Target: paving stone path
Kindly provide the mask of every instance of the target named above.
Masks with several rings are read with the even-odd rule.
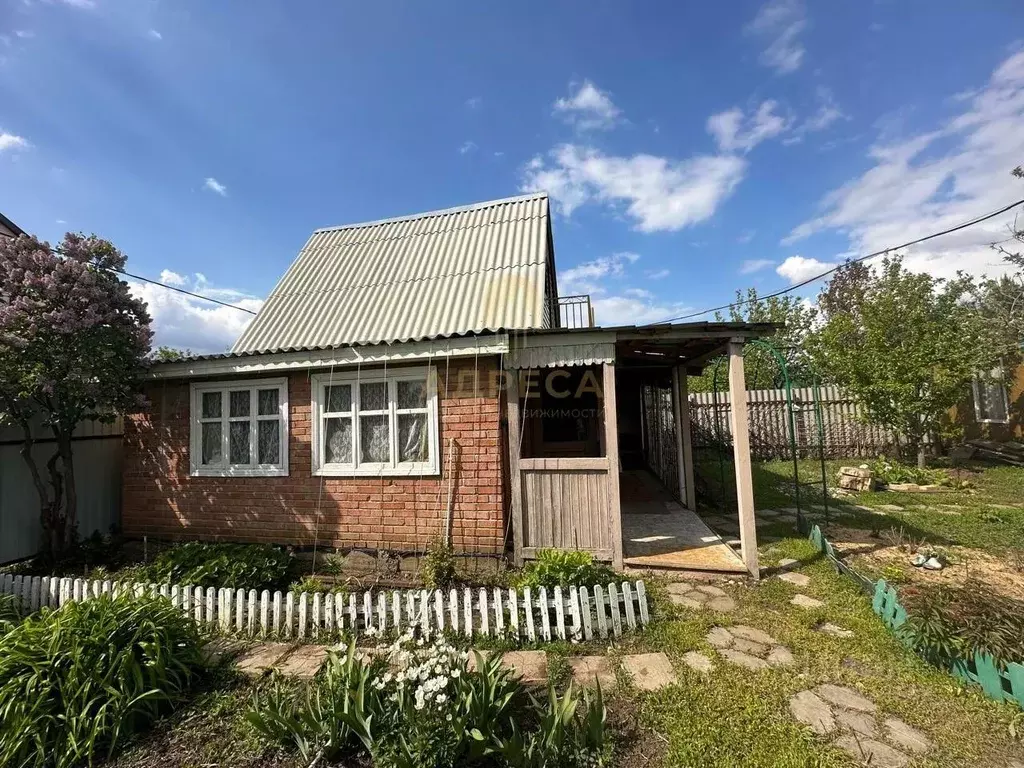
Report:
[[[789,666],[795,662],[790,650],[767,633],[759,629],[744,625],[728,627],[714,627],[706,637],[708,643],[715,647],[720,655],[730,662],[754,671],[777,667]]]
[[[874,702],[855,690],[847,687],[825,684],[796,694],[789,700],[789,709],[794,718],[811,728],[819,736],[833,738],[835,745],[863,764],[878,768],[902,768],[915,757],[927,753],[933,746],[927,735],[899,719],[880,712]]]
[[[208,658],[214,659],[237,654],[234,662],[238,670],[252,677],[259,677],[275,670],[286,676],[301,679],[312,679],[326,660],[329,648],[325,646],[264,642],[241,651],[238,643],[229,648],[215,641],[206,648]],[[677,677],[670,661],[664,653],[648,653],[622,656],[620,660],[606,656],[576,656],[568,659],[572,677],[577,684],[591,686],[597,681],[606,690],[615,687],[618,661],[638,689],[652,691],[676,683]],[[529,686],[545,686],[548,680],[548,661],[545,651],[511,651],[502,654],[502,664],[512,670]],[[468,665],[472,669],[475,665],[475,656],[471,654]],[[377,649],[365,648],[361,652],[371,654]],[[492,652],[480,651],[485,659]]]
[[[721,588],[710,584],[702,584],[694,585],[687,582],[673,582],[666,587],[671,600],[674,604],[694,609],[707,608],[716,611],[726,613],[736,610],[737,606],[735,601]]]

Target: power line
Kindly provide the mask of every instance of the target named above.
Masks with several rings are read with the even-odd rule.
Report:
[[[780,296],[805,286],[831,274],[846,264],[857,263],[918,244],[965,229],[983,222],[1006,212],[1018,205],[1024,204],[1024,199],[1020,199],[995,211],[944,230],[927,235],[900,245],[891,246],[854,259],[849,259],[843,264],[838,265],[803,281],[773,293],[758,297],[758,301],[764,300]],[[669,323],[701,316],[709,313],[741,306],[752,302],[748,298],[740,301],[734,302],[700,311],[659,321],[661,323]]]
[[[163,283],[144,277],[109,267],[103,267],[105,270],[161,287],[195,298],[211,302],[219,305],[255,315],[257,314],[255,311],[181,288]]]

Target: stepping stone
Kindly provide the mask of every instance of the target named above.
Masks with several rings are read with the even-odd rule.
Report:
[[[716,586],[706,584],[702,584],[694,587],[695,590],[703,593],[712,597],[724,597],[728,595],[724,590]]]
[[[875,721],[873,717],[865,713],[849,710],[839,710],[836,714],[836,718],[840,727],[845,730],[851,731],[864,737],[873,738],[876,730]]]
[[[727,613],[735,611],[737,607],[736,603],[731,597],[725,596],[716,597],[706,603],[706,607],[719,612]]]
[[[581,686],[594,686],[596,680],[603,690],[609,690],[614,687],[616,680],[615,673],[611,662],[607,656],[579,656],[569,658],[568,662],[572,670],[572,679]]]
[[[852,734],[847,734],[836,740],[835,745],[857,760],[871,768],[901,768],[909,763],[910,759],[907,755],[880,742],[871,739],[858,737]]]
[[[770,668],[768,663],[761,659],[740,651],[729,649],[723,649],[718,652],[731,662],[753,671],[758,671]]]
[[[706,636],[707,642],[718,649],[731,647],[735,641],[733,635],[726,629],[722,627],[714,627]]]
[[[778,564],[778,568],[783,569],[787,569],[800,566],[800,561],[796,559],[790,558],[782,558]]]
[[[705,655],[696,651],[690,651],[683,655],[683,661],[687,666],[696,671],[703,674],[707,674],[711,672],[713,668],[713,663],[711,659]]]
[[[306,645],[297,648],[278,663],[277,668],[284,676],[302,679],[313,679],[327,657],[327,648],[322,646]]]
[[[634,685],[641,690],[654,691],[672,684],[676,682],[675,674],[670,661],[664,653],[654,653],[627,655],[622,658],[622,665],[624,669],[632,678]]]
[[[668,593],[671,595],[686,595],[694,589],[693,584],[683,581],[669,583],[666,588]]]
[[[836,726],[835,719],[831,709],[826,702],[812,692],[804,690],[798,693],[789,699],[789,709],[795,719],[808,726],[819,735],[826,735],[834,730]]]
[[[767,657],[768,664],[775,667],[792,665],[795,661],[793,656],[789,649],[783,646],[775,646],[769,653]]]
[[[755,516],[770,517],[778,517],[780,513],[773,509],[755,510]]]
[[[871,713],[875,712],[876,708],[874,703],[856,691],[850,688],[831,684],[823,684],[814,689],[815,693],[832,704],[848,709]]]
[[[526,685],[546,685],[548,676],[547,659],[545,651],[513,651],[502,654],[502,665],[510,669],[521,678],[522,683]]]
[[[670,599],[673,604],[692,609],[700,609],[704,607],[704,602],[688,595],[671,594]],[[703,599],[707,600],[707,595],[702,595]],[[701,594],[699,593],[690,593],[693,594]]]
[[[925,734],[909,725],[903,721],[896,718],[887,718],[883,724],[888,741],[898,747],[915,754],[923,754],[932,748],[932,742]]]
[[[903,511],[904,508],[902,506],[890,504],[884,504],[879,506],[876,508],[885,512],[896,512]]]
[[[817,631],[837,637],[844,638],[849,638],[854,637],[855,633],[852,631],[831,623],[826,622],[817,626]]]
[[[786,572],[778,575],[777,578],[783,581],[802,588],[809,586],[811,581],[810,577],[804,574],[796,572]]]
[[[733,645],[736,650],[753,655],[762,657],[768,652],[768,647],[762,644],[741,638],[736,638]]]
[[[238,671],[250,676],[260,676],[275,665],[293,646],[287,643],[263,643],[252,648],[239,657],[237,664]]]
[[[797,594],[791,599],[790,603],[804,609],[811,610],[823,607],[825,604],[821,601],[802,594]]]
[[[777,640],[765,632],[757,628],[745,625],[738,625],[727,628],[727,631],[735,637],[751,641],[765,645],[772,645],[777,644]]]

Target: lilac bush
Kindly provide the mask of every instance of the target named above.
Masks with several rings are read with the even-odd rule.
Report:
[[[73,543],[77,534],[75,514],[77,500],[71,438],[76,427],[87,418],[108,421],[140,407],[139,375],[144,369],[152,337],[146,304],[131,295],[128,285],[111,270],[123,269],[126,257],[107,240],[69,232],[55,248],[31,235],[0,239],[0,422],[19,426],[23,435],[22,452],[41,503],[41,520],[50,554],[56,556]],[[52,434],[56,448],[42,469],[33,453],[33,423]]]

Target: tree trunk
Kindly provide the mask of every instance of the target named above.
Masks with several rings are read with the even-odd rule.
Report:
[[[917,449],[917,467],[920,469],[926,469],[926,448],[924,442],[919,442]]]
[[[58,452],[60,456],[63,474],[65,497],[65,506],[63,540],[63,548],[69,548],[77,542],[77,493],[73,463],[71,432],[61,432],[58,436]]]
[[[61,456],[58,448],[47,462],[47,468],[53,493],[53,498],[49,505],[44,505],[43,512],[43,526],[48,535],[49,543],[49,555],[56,561],[65,550],[66,532],[66,516],[62,510],[63,496],[63,480],[61,472],[56,468]]]

